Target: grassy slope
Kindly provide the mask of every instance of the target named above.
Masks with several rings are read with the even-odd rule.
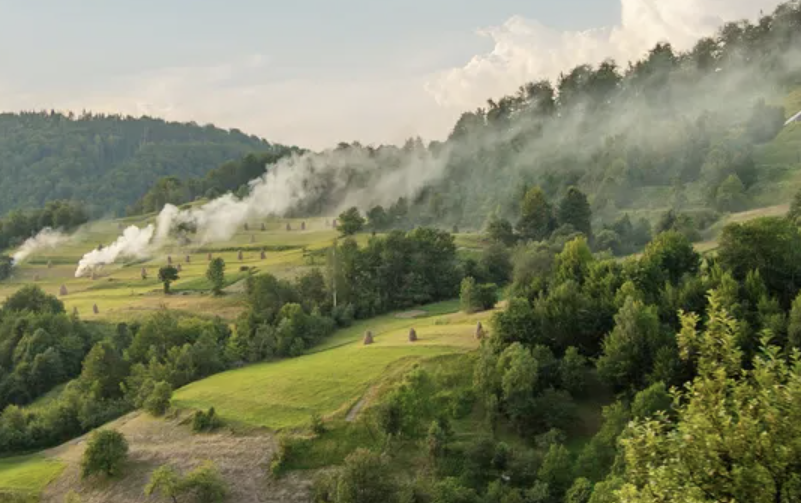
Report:
[[[304,425],[312,413],[328,416],[344,415],[355,401],[394,366],[437,356],[468,351],[478,346],[474,336],[475,325],[478,320],[486,320],[490,312],[467,316],[459,313],[412,320],[387,316],[361,323],[336,333],[325,345],[302,357],[275,362],[259,364],[219,374],[186,386],[175,393],[173,403],[180,408],[204,409],[213,406],[223,418],[251,425],[279,429]],[[375,333],[375,344],[368,346],[362,344],[362,334],[367,328]],[[456,309],[455,303],[433,305],[433,312]],[[413,325],[420,339],[415,343],[408,342],[408,331]]]
[[[8,501],[4,498],[10,499],[10,495],[35,498],[52,481],[59,476],[66,466],[63,462],[38,455],[26,456],[0,459],[0,501]]]

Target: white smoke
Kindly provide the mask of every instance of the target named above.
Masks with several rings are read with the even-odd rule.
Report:
[[[48,227],[41,230],[37,235],[26,240],[12,257],[13,263],[17,264],[24,260],[35,253],[47,249],[53,249],[69,240],[68,236],[58,231]]]
[[[141,258],[147,256],[152,245],[155,228],[152,224],[142,229],[135,226],[128,227],[118,239],[110,245],[101,249],[96,249],[84,255],[80,261],[74,277],[82,276],[96,267],[106,264],[114,263],[119,258]]]
[[[616,26],[602,27],[584,31],[564,31],[551,28],[535,20],[514,16],[501,25],[479,30],[479,35],[489,38],[495,43],[491,52],[476,55],[464,66],[441,72],[428,81],[425,89],[443,106],[469,109],[483,104],[488,97],[506,95],[514,92],[522,83],[558,77],[560,73],[582,64],[597,64],[611,57],[623,66],[629,61],[639,59],[658,42],[668,41],[678,50],[687,50],[700,39],[711,35],[726,22],[758,18],[760,11],[769,12],[784,0],[621,0],[621,20]]]
[[[135,226],[129,227],[115,243],[106,248],[89,252],[81,259],[75,277],[87,274],[93,267],[114,262],[120,257],[143,257],[156,253],[166,242],[173,231],[182,223],[194,228],[199,245],[229,240],[248,221],[275,215],[282,216],[289,210],[310,201],[329,197],[340,202],[328,208],[335,213],[347,206],[366,208],[379,204],[389,204],[401,197],[414,196],[425,186],[437,180],[444,172],[448,155],[444,152],[435,157],[422,146],[413,152],[404,151],[395,147],[382,147],[369,153],[364,149],[339,148],[331,151],[287,157],[272,165],[264,175],[250,182],[248,195],[241,199],[230,193],[197,207],[182,210],[170,204],[165,205],[154,224],[142,229]],[[354,179],[362,180],[354,190]]]

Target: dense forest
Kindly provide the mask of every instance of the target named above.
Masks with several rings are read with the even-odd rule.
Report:
[[[79,116],[50,111],[0,114],[0,192],[0,216],[12,209],[26,209],[42,207],[49,201],[68,200],[83,202],[91,215],[122,214],[162,176],[198,177],[226,162],[255,152],[270,152],[277,147],[263,140],[235,130],[228,131],[211,126],[175,123],[148,117],[139,118],[85,113]]]
[[[798,125],[784,122],[800,103],[784,99],[801,84],[798,48],[801,8],[790,2],[754,24],[746,21],[727,24],[714,37],[703,39],[687,52],[676,51],[669,43],[658,44],[641,59],[624,66],[610,60],[596,66],[583,65],[563,73],[556,82],[542,81],[524,84],[517,94],[488,101],[487,107],[463,114],[446,140],[426,143],[412,138],[404,146],[367,146],[357,143],[342,143],[327,151],[283,158],[267,169],[295,173],[286,187],[303,187],[305,198],[287,211],[289,215],[317,215],[356,205],[363,211],[405,211],[405,226],[436,225],[442,228],[482,228],[490,215],[510,219],[519,215],[521,196],[537,184],[548,199],[560,199],[573,186],[586,193],[594,215],[592,226],[611,225],[622,213],[641,212],[653,223],[664,212],[683,213],[700,225],[707,224],[724,213],[740,211],[774,199],[777,191],[789,198],[794,188],[783,186],[797,168],[801,153],[797,147]],[[243,185],[237,193],[244,195],[249,187]]]

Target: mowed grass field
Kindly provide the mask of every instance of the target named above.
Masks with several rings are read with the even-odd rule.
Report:
[[[173,405],[179,408],[202,409],[213,407],[223,419],[252,426],[281,429],[305,425],[313,412],[325,417],[342,417],[374,385],[384,377],[417,361],[439,356],[470,351],[479,346],[475,336],[476,324],[481,320],[485,325],[492,312],[469,315],[457,312],[458,303],[448,302],[422,308],[418,318],[407,318],[408,313],[398,313],[358,323],[335,334],[321,346],[298,358],[259,364],[219,374],[181,388],[174,394]],[[363,333],[369,329],[375,336],[375,344],[364,346]],[[419,340],[413,343],[408,340],[409,328],[416,329]]]
[[[61,474],[67,464],[57,460],[38,455],[31,455],[22,457],[0,458],[0,501],[16,501],[37,500],[38,496],[47,485]]]
[[[75,278],[74,274],[81,256],[101,244],[107,246],[114,242],[126,226],[133,225],[142,226],[152,223],[154,217],[93,222],[81,228],[65,243],[54,249],[43,250],[31,256],[16,267],[11,278],[0,283],[0,303],[24,285],[36,284],[48,293],[58,296],[63,285],[68,294],[60,297],[69,312],[76,310],[84,320],[128,321],[163,307],[198,314],[208,314],[233,320],[242,310],[242,282],[249,273],[241,269],[246,267],[254,274],[268,272],[282,278],[291,278],[310,268],[325,265],[324,249],[330,247],[339,234],[327,224],[331,219],[284,220],[254,221],[237,231],[230,240],[224,242],[190,246],[169,245],[153,256],[139,260],[127,258],[99,269],[94,277]],[[220,297],[209,296],[210,285],[205,277],[209,255],[225,259],[227,295]],[[158,269],[167,264],[170,257],[175,267],[181,266],[180,279],[172,284],[172,295],[164,295],[158,277]],[[370,236],[365,234],[356,238],[361,244],[366,243]],[[146,271],[147,279],[142,278],[142,268]],[[2,253],[12,254],[17,250],[11,249]],[[267,254],[261,259],[262,248]],[[96,304],[99,313],[93,312]],[[300,230],[304,222],[306,229]]]

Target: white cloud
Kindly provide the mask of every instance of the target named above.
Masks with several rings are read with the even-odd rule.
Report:
[[[119,78],[108,78],[83,84],[78,89],[55,86],[31,92],[7,84],[0,95],[0,108],[8,110],[32,109],[87,110],[99,112],[157,116],[172,120],[211,123],[221,127],[235,128],[278,142],[320,149],[332,146],[341,141],[360,141],[365,144],[400,143],[411,136],[438,137],[452,125],[457,116],[455,112],[437,110],[436,101],[424,90],[425,74],[402,78],[382,74],[355,76],[350,81],[333,74],[316,79],[310,78],[278,78],[267,56],[251,55],[218,65],[166,68]]]
[[[622,15],[619,25],[583,31],[560,31],[547,27],[536,21],[514,16],[501,25],[482,30],[478,33],[493,40],[494,46],[491,52],[474,56],[465,66],[445,71],[431,78],[425,87],[441,106],[467,109],[479,106],[489,98],[511,93],[523,83],[544,78],[554,79],[561,72],[585,63],[597,64],[610,57],[622,63],[638,58],[658,42],[667,40],[680,49],[688,49],[701,37],[710,35],[725,22],[748,18],[756,18],[762,10],[770,13],[782,0],[622,0]]]
[[[320,149],[345,141],[359,140],[363,143],[399,143],[414,135],[436,140],[446,136],[461,112],[482,105],[487,99],[514,92],[519,85],[532,80],[557,77],[558,73],[583,63],[596,63],[610,56],[622,62],[638,57],[658,41],[667,39],[684,49],[728,20],[757,16],[760,9],[770,12],[781,0],[622,0],[622,18],[617,25],[578,32],[554,30],[538,22],[516,16],[499,25],[478,32],[495,44],[491,52],[475,55],[466,65],[432,74],[418,66],[406,64],[401,56],[390,74],[382,69],[356,75],[346,68],[301,78],[281,76],[267,54],[245,55],[220,64],[166,68],[123,76],[103,74],[99,69],[94,79],[39,79],[33,87],[11,74],[0,81],[0,110],[53,109],[161,116],[169,120],[192,121],[239,129],[278,142]],[[426,53],[405,55],[409,61],[424,61],[427,68],[444,57],[436,48]]]

